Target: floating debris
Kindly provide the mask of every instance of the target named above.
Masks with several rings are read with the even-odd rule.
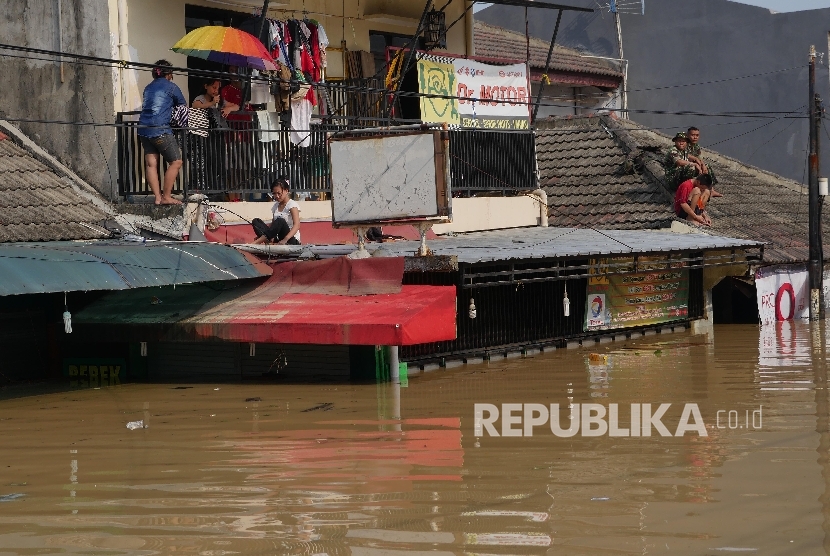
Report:
[[[128,422],[125,426],[130,430],[135,430],[141,428],[147,428],[145,425],[143,420]]]
[[[334,404],[332,403],[323,403],[316,406],[303,410],[300,411],[303,412],[309,412],[319,410],[328,411],[332,409]]]
[[[251,398],[247,398],[246,397],[245,402],[260,402],[262,401],[261,397],[252,397]]]
[[[26,494],[18,493],[12,493],[14,494],[0,495],[0,502],[10,502],[24,497],[25,495]]]

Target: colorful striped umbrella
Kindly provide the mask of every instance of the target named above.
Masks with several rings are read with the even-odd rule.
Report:
[[[255,36],[240,30],[228,27],[216,26],[205,26],[193,30],[177,42],[171,49],[175,52],[208,60],[228,65],[253,68],[261,70],[277,70],[276,63],[262,44]]]

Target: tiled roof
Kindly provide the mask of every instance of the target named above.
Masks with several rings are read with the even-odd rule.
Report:
[[[668,193],[657,183],[638,173],[626,170],[627,152],[624,146],[605,125],[599,117],[557,121],[551,129],[536,130],[537,159],[540,173],[540,182],[547,194],[550,211],[549,221],[551,226],[574,227],[589,226],[602,229],[653,229],[669,226],[673,217]]]
[[[91,203],[77,194],[73,188],[50,169],[5,135],[0,132],[0,242],[71,240],[78,239],[95,239],[109,236],[108,232],[94,223],[106,220],[106,215]]]
[[[474,27],[474,43],[476,56],[482,57],[525,60],[527,56],[527,39],[523,34],[475,20]],[[561,46],[556,44],[550,65],[551,71],[557,71],[589,74],[622,79],[622,72],[609,61],[581,55],[578,51]],[[536,38],[530,37],[530,68],[536,70],[543,70],[545,65],[550,42]]]
[[[644,128],[628,120],[622,121],[603,116],[575,118],[567,120],[539,122],[539,126],[548,128],[537,131],[537,154],[542,184],[548,195],[551,225],[603,228],[651,228],[668,226],[674,218],[673,197],[666,185],[662,159],[671,142],[670,137]],[[808,259],[808,216],[807,193],[799,183],[745,164],[704,148],[703,155],[719,180],[715,188],[725,196],[711,200],[708,210],[714,226],[700,229],[710,234],[765,242],[764,261],[771,263],[803,262]],[[830,214],[823,218],[824,243],[830,242]]]

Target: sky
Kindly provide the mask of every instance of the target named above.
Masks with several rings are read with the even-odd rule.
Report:
[[[830,0],[741,0],[740,3],[763,7],[780,12],[788,12],[805,10],[823,8],[830,8]],[[476,4],[473,11],[478,11],[487,7],[489,4]],[[646,9],[648,4],[646,1]]]

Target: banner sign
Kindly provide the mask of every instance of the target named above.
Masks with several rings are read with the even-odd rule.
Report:
[[[635,269],[633,258],[591,259],[591,273],[596,275],[588,278],[585,331],[606,330],[650,325],[687,319],[688,315],[689,285],[689,272],[683,263],[652,263],[648,257],[639,257],[636,273],[617,274]],[[606,275],[599,265],[613,264]]]
[[[529,103],[530,91],[526,64],[496,65],[459,58],[419,53],[418,68],[419,93],[454,98],[420,97],[421,118],[424,123],[443,123],[470,128],[493,129],[529,129]]]
[[[763,267],[756,271],[755,278],[760,324],[767,324],[796,319],[809,319],[809,296],[808,273],[805,265],[787,265],[785,266]]]

